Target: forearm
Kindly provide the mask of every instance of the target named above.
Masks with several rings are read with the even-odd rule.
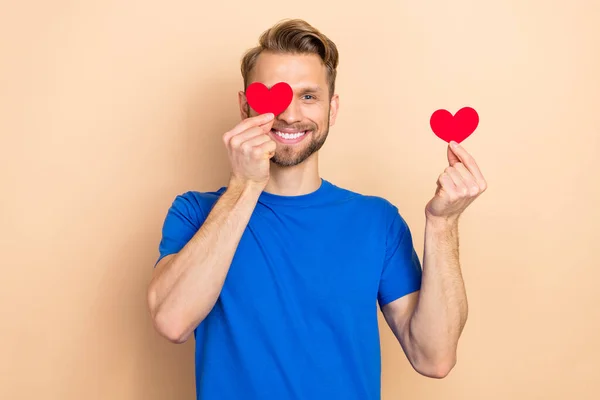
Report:
[[[409,326],[412,347],[414,353],[418,354],[418,359],[426,365],[447,368],[451,368],[456,361],[456,351],[459,337],[466,322],[468,310],[467,298],[459,262],[458,222],[441,222],[431,219],[427,219],[425,230],[425,236],[422,285],[418,301]]]
[[[254,188],[234,185],[229,187],[217,201],[199,230],[153,280],[150,286],[151,310],[157,326],[161,332],[174,341],[185,341],[199,323],[203,320],[213,307],[220,293],[236,250],[258,200],[261,190]]]

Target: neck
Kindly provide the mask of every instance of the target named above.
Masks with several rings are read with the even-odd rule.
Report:
[[[321,178],[318,171],[318,152],[314,152],[310,157],[300,164],[292,167],[282,167],[272,163],[270,169],[270,179],[264,190],[266,192],[283,196],[297,196],[311,193],[317,190],[321,184]]]

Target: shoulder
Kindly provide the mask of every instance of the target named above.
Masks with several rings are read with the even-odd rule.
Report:
[[[381,196],[340,187],[336,186],[338,192],[342,194],[344,198],[356,204],[360,211],[365,213],[373,217],[379,217],[388,222],[388,225],[392,224],[393,220],[399,218],[404,222],[404,221],[400,213],[399,207],[392,203],[388,198]]]
[[[221,187],[220,189],[212,191],[200,191],[190,190],[177,194],[172,201],[171,206],[171,211],[174,211],[186,216],[195,221],[202,221],[210,211],[214,205],[218,200],[225,190],[225,187]]]

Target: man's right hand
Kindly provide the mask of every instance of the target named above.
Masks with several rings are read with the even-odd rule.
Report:
[[[239,184],[243,186],[259,187],[262,191],[267,184],[270,176],[270,160],[275,153],[276,147],[276,143],[268,134],[273,125],[274,117],[273,113],[267,113],[245,119],[232,129],[223,135],[223,141],[227,149],[232,169],[231,176],[231,183]]]

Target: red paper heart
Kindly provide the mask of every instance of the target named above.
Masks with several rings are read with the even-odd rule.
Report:
[[[430,125],[435,135],[448,143],[453,140],[459,143],[471,135],[477,127],[479,122],[479,117],[476,111],[470,107],[463,107],[453,116],[449,111],[442,109],[435,111],[430,118]]]
[[[276,115],[280,114],[288,107],[292,100],[293,94],[291,86],[284,82],[280,82],[274,85],[270,90],[263,84],[259,82],[253,82],[246,90],[246,96],[248,103],[257,113],[261,114],[270,112]]]

